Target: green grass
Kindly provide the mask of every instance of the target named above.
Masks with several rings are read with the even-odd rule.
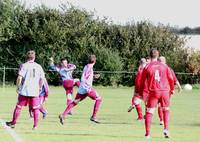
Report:
[[[99,120],[101,120],[102,124],[95,124],[89,121],[90,116],[93,108],[93,101],[88,98],[79,104],[73,111],[73,116],[68,117],[64,126],[60,125],[58,119],[58,114],[62,112],[65,108],[66,99],[63,88],[59,87],[51,87],[50,90],[51,90],[48,102],[45,104],[49,112],[48,118],[44,120],[40,119],[39,127],[37,131],[32,130],[33,121],[29,119],[28,109],[24,108],[15,129],[14,129],[24,142],[96,142],[141,142],[146,141],[144,138],[144,124],[136,121],[137,116],[134,109],[132,113],[127,113],[127,109],[130,104],[130,102],[132,95],[132,88],[123,87],[117,88],[105,87],[96,87],[97,90],[103,99],[102,105],[99,113],[98,114]],[[194,90],[190,92],[183,92],[179,95],[173,95],[171,103],[171,115],[170,128],[171,136],[170,140],[163,139],[162,128],[159,124],[157,112],[154,114],[153,123],[151,131],[151,135],[152,137],[150,141],[155,142],[164,142],[168,141],[173,142],[200,142],[200,90]],[[12,118],[12,113],[16,103],[16,95],[14,87],[7,87],[4,92],[0,89],[0,118],[8,121]],[[11,136],[6,132],[2,126],[0,126],[0,142],[14,142]]]

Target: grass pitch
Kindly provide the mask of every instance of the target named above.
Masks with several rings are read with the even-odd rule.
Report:
[[[45,105],[49,113],[46,119],[42,121],[42,116],[40,116],[39,128],[35,131],[32,130],[33,123],[29,116],[27,107],[23,108],[22,112],[15,129],[14,129],[24,142],[97,142],[141,142],[146,141],[144,138],[144,123],[137,121],[136,111],[134,110],[130,113],[127,112],[127,108],[129,107],[132,95],[133,89],[126,87],[115,88],[109,87],[96,87],[96,89],[103,99],[101,108],[98,114],[98,117],[102,124],[95,124],[89,120],[92,112],[94,102],[89,98],[87,98],[76,107],[73,109],[73,115],[68,117],[63,126],[59,123],[58,116],[65,108],[66,104],[66,98],[64,90],[62,87],[51,87],[49,98]],[[157,112],[154,113],[152,129],[151,130],[151,142],[164,142],[168,141],[173,142],[200,142],[200,90],[195,90],[191,91],[184,91],[180,94],[175,94],[171,100],[171,113],[170,130],[171,138],[166,140],[163,136],[163,127],[159,125]],[[15,92],[15,87],[8,87],[4,90],[0,88],[0,118],[6,121],[10,120],[17,100],[17,96]],[[15,142],[15,140],[6,132],[2,126],[0,126],[0,142]]]

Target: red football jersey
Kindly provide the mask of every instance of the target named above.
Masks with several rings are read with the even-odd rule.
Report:
[[[144,67],[140,66],[139,65],[138,71],[136,75],[135,82],[135,93],[139,93],[139,88],[141,83],[139,82],[141,82],[141,78]]]
[[[139,66],[138,71],[136,75],[135,82],[135,93],[139,93],[141,84],[142,74],[145,67]],[[148,92],[147,80],[146,82],[145,80],[144,91]]]
[[[145,87],[145,81],[147,81],[148,86],[148,90],[151,91],[155,92],[160,91],[173,91],[174,89],[174,82],[171,70],[168,66],[157,61],[152,61],[154,62],[149,63],[149,65],[144,69],[142,74],[141,81],[140,93],[142,93]]]

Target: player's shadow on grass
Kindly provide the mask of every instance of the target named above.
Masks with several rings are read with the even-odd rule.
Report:
[[[183,125],[191,127],[200,127],[200,123],[188,123],[186,124],[180,124]]]
[[[44,132],[40,132],[40,135],[45,135],[50,136],[48,135],[54,136],[52,135],[59,136],[77,136],[92,137],[100,137],[98,136],[103,137],[118,138],[123,138],[121,137],[129,138],[127,137],[132,138],[134,137],[135,138],[141,138],[141,137],[133,135],[128,135],[130,136],[125,135],[127,136],[123,135],[118,135],[120,133],[115,134],[117,135],[112,135],[100,134],[81,134],[67,133],[58,133]],[[33,132],[26,132],[23,134],[33,134]]]
[[[134,123],[124,122],[102,122],[99,124],[109,124],[122,125],[132,125]]]

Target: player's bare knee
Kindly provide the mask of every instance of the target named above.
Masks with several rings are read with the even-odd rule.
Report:
[[[22,106],[21,105],[17,105],[15,106],[19,109],[22,109]]]
[[[73,98],[72,99],[72,94],[70,93],[68,93],[67,96],[68,99],[72,100]]]
[[[154,114],[156,108],[147,108],[146,112],[153,114]]]
[[[162,107],[162,110],[165,111],[169,111],[171,109],[168,107]]]
[[[36,105],[38,106],[33,106],[32,109],[34,110],[39,109],[41,105]]]
[[[134,101],[134,105],[138,105],[143,101],[139,98],[136,98]]]
[[[75,80],[74,78],[74,84],[78,82],[79,80],[80,82],[80,80],[76,78]]]
[[[80,99],[75,99],[74,102],[76,105],[80,102]]]
[[[95,100],[102,101],[102,99],[99,95]]]

